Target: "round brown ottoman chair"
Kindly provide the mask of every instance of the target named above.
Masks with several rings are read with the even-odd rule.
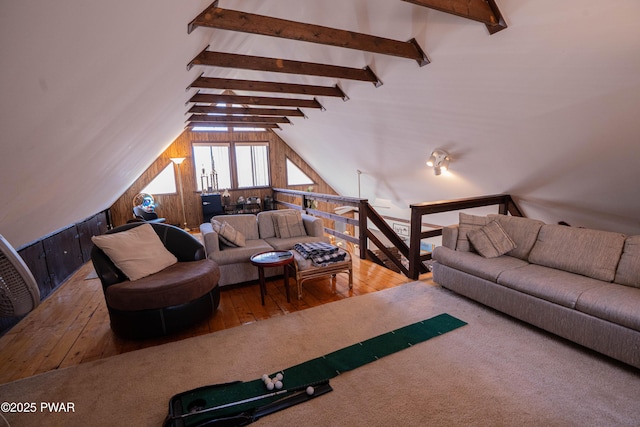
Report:
[[[209,318],[217,309],[220,299],[218,282],[220,275],[219,267],[215,262],[206,258],[204,247],[196,238],[178,227],[161,223],[129,223],[110,230],[102,236],[94,237],[91,257],[96,272],[101,281],[113,331],[118,335],[129,338],[146,338],[172,334]],[[168,252],[159,253],[157,258],[175,256],[172,264],[158,271],[140,278],[127,276],[122,270],[131,275],[130,264],[136,261],[144,267],[156,261],[157,240],[149,243],[148,238],[155,239],[152,233],[146,229],[133,230],[140,226],[151,227]],[[117,240],[107,236],[127,232],[117,236]],[[120,252],[114,255],[114,245]]]

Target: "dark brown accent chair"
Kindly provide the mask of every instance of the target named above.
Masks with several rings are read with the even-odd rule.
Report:
[[[159,272],[131,282],[125,274],[120,271],[103,251],[94,245],[91,254],[92,261],[96,272],[101,281],[113,331],[120,336],[131,338],[145,338],[161,336],[176,332],[209,318],[217,309],[220,299],[218,282],[221,270],[215,262],[206,258],[204,247],[196,238],[178,227],[161,223],[150,223],[166,248],[178,259],[177,263]],[[122,232],[144,224],[143,222],[125,224],[108,231],[107,234]]]

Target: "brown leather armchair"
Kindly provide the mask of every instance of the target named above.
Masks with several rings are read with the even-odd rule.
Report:
[[[118,335],[134,338],[143,338],[171,334],[208,318],[217,309],[220,299],[220,293],[218,283],[220,272],[218,265],[213,261],[206,258],[204,246],[194,237],[180,228],[171,225],[159,223],[150,223],[166,248],[178,259],[177,263],[159,272],[131,282],[101,249],[94,245],[90,254],[96,272],[101,281],[111,322],[111,327]],[[121,232],[145,224],[142,222],[124,224],[108,231],[107,234]]]

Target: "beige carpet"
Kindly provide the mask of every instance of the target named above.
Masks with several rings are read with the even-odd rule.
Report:
[[[253,425],[276,426],[397,426],[615,426],[640,424],[640,371],[624,366],[510,319],[440,288],[423,282],[414,282],[396,288],[352,298],[261,322],[40,375],[0,386],[0,401],[35,402],[39,410],[33,414],[4,414],[11,426],[160,426],[167,412],[167,403],[172,395],[199,386],[236,380],[252,380],[399,327],[445,312],[466,321],[468,325],[332,379],[333,391],[316,399],[265,417]],[[41,402],[73,402],[76,413],[51,414],[39,411]]]

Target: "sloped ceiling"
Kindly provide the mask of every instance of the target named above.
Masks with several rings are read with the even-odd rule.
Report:
[[[327,110],[306,110],[307,118],[294,118],[277,133],[343,195],[367,197],[391,215],[407,217],[410,203],[507,192],[515,196],[526,215],[550,222],[564,220],[573,225],[640,234],[640,122],[637,111],[640,106],[640,3],[635,0],[608,2],[597,0],[496,0],[509,27],[491,36],[483,24],[398,0],[327,0],[320,2],[293,0],[220,0],[220,7],[360,32],[404,41],[414,37],[432,62],[421,68],[415,61],[340,48],[200,27],[187,35],[187,24],[211,3],[193,0],[80,1],[0,0],[1,101],[0,232],[16,247],[107,208],[184,129],[188,100],[196,91],[184,89],[201,73],[211,77],[256,79],[258,72],[196,66],[187,72],[187,64],[209,44],[212,50],[362,68],[369,65],[384,84],[377,88],[369,83],[290,75],[260,75],[263,80],[340,86],[350,99],[318,98]],[[424,164],[434,148],[444,148],[452,154],[451,174],[436,176]],[[359,189],[357,171],[362,171]]]

